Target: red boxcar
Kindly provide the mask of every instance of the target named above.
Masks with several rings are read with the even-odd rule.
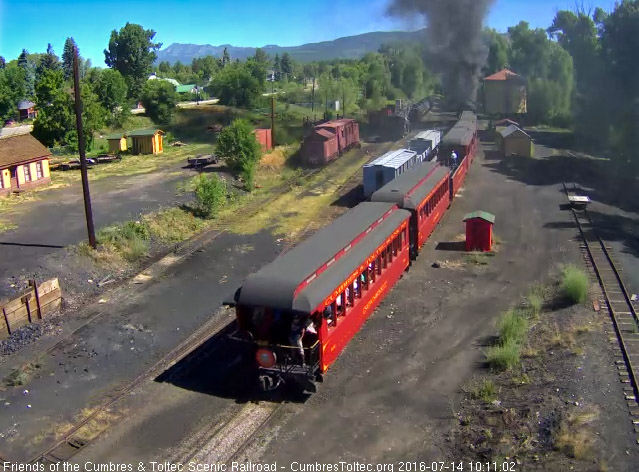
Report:
[[[283,378],[302,384],[308,390],[314,390],[314,381],[323,375],[409,265],[408,229],[410,214],[392,203],[361,203],[331,224],[249,277],[226,304],[235,306],[239,329],[233,338],[252,345],[263,386],[268,389],[277,386]],[[298,331],[301,319],[307,329]]]
[[[382,202],[395,203],[401,208],[411,211],[410,229],[411,245],[411,255],[414,259],[443,216],[450,202],[449,186],[450,182],[450,170],[434,162],[424,162],[408,172],[402,174],[373,194],[371,200],[375,202]]]
[[[315,165],[321,165],[329,162],[348,150],[360,145],[359,128],[358,123],[352,119],[341,119],[327,122],[315,127],[312,134],[304,141],[302,148],[302,154],[304,159],[308,164]]]
[[[258,129],[254,130],[255,135],[257,140],[260,144],[263,152],[271,151],[273,147],[272,140],[272,131],[269,127],[265,129]]]

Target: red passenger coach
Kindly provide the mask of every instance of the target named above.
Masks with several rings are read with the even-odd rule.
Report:
[[[402,174],[373,194],[371,198],[372,202],[380,202],[395,203],[401,208],[411,211],[410,234],[411,255],[414,259],[443,216],[450,203],[449,185],[450,185],[449,169],[434,162],[427,162],[415,167],[412,171]]]
[[[450,157],[453,151],[458,155],[457,165],[454,169],[451,177],[452,183],[450,187],[450,199],[452,200],[464,183],[468,171],[476,153],[478,144],[476,122],[467,118],[468,121],[460,121],[444,136],[441,146],[442,151],[439,156],[450,165]]]
[[[369,203],[360,204],[328,226],[249,277],[226,304],[237,307],[238,332],[231,337],[251,345],[257,362],[263,388],[274,388],[283,380],[291,380],[302,385],[308,390],[314,391],[314,380],[320,379],[354,335],[409,265],[408,229],[410,213],[390,203]]]

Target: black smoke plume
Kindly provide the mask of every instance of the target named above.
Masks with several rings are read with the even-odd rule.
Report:
[[[428,62],[431,68],[442,74],[442,83],[444,91],[451,105],[461,109],[475,102],[482,69],[486,61],[489,50],[483,38],[483,22],[494,0],[392,0],[388,10],[389,14],[399,16],[412,17],[416,14],[422,16],[427,21],[427,49],[429,57]]]

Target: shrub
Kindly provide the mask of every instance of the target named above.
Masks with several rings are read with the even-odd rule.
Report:
[[[563,268],[562,272],[561,291],[564,298],[575,304],[584,302],[586,300],[588,293],[588,278],[585,272],[573,265],[570,265]]]
[[[499,345],[489,347],[486,353],[487,361],[490,367],[500,370],[509,370],[517,366],[520,361],[520,345],[516,342],[512,340]]]
[[[500,336],[500,343],[505,344],[511,341],[517,343],[521,343],[525,338],[528,328],[528,323],[525,317],[515,310],[510,310],[501,317],[498,323],[498,325]]]
[[[196,218],[193,214],[180,208],[171,208],[152,213],[144,216],[144,221],[147,225],[153,237],[165,242],[170,242],[172,243],[184,241],[192,236],[203,228],[205,223],[200,219]]]
[[[237,119],[229,126],[224,129],[220,134],[218,138],[217,151],[218,155],[225,158],[230,168],[239,173],[245,184],[246,190],[251,190],[253,186],[256,169],[261,156],[261,148],[254,135],[253,128],[249,122],[241,119]]]
[[[216,175],[210,176],[200,175],[195,182],[194,190],[198,205],[198,211],[203,217],[210,218],[214,216],[227,202],[226,191],[226,184]]]

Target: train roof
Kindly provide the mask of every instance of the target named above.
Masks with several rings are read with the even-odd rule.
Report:
[[[439,138],[441,138],[441,131],[435,130],[427,130],[417,133],[413,139],[411,140],[426,140],[435,141]]]
[[[413,210],[418,208],[420,204],[436,186],[441,179],[449,173],[449,168],[440,166],[437,162],[425,162],[418,166],[409,172],[405,172],[374,193],[371,198],[371,201],[393,203],[398,205],[402,208]]]
[[[315,130],[315,134],[320,136],[323,138],[327,139],[331,139],[335,137],[335,134],[325,129],[320,128]]]
[[[470,127],[462,126],[455,126],[445,135],[443,139],[443,143],[447,145],[460,145],[467,146],[472,140],[474,136],[474,131]]]
[[[329,121],[318,125],[317,124],[316,128],[334,128],[346,125],[352,123],[356,120],[353,119],[343,118],[342,119]]]
[[[309,312],[315,308],[327,297],[390,235],[409,214],[389,203],[375,203],[367,202],[359,205],[313,235],[254,274],[250,275],[234,295],[234,304],[253,306],[263,306],[277,309]]]
[[[408,149],[400,149],[398,150],[390,151],[379,157],[373,161],[363,166],[365,168],[378,166],[397,169],[416,156],[416,152]]]

